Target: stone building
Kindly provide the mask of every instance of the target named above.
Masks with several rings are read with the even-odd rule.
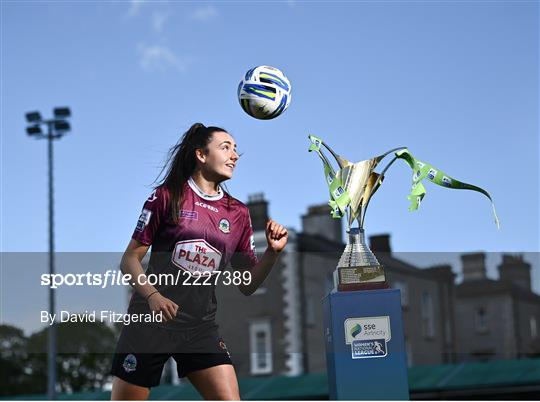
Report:
[[[462,255],[463,282],[457,286],[450,264],[421,268],[397,258],[392,252],[389,235],[383,234],[369,237],[370,247],[384,267],[390,286],[401,290],[405,342],[409,366],[441,364],[480,360],[520,358],[540,354],[540,338],[538,327],[540,320],[540,296],[531,291],[530,265],[519,256],[503,255],[499,268],[500,279],[496,281],[486,277],[485,255],[481,253]],[[301,232],[289,228],[289,244],[264,283],[253,295],[246,297],[234,286],[217,286],[219,329],[230,351],[239,377],[253,376],[294,375],[325,372],[326,366],[323,333],[322,299],[333,287],[332,274],[344,249],[341,220],[331,219],[328,205],[311,206],[302,218]],[[267,248],[264,231],[268,215],[268,203],[262,194],[249,196],[248,200],[257,251],[261,253]],[[175,373],[173,361],[168,372]],[[169,376],[173,382],[177,382],[174,374]]]
[[[315,373],[325,371],[325,354],[323,338],[323,317],[321,299],[332,289],[332,274],[344,248],[341,221],[330,217],[328,205],[312,206],[302,218],[302,232],[289,229],[289,244],[280,259],[261,288],[253,296],[245,297],[234,286],[220,287],[216,293],[219,301],[218,318],[220,330],[233,356],[237,371],[239,376]],[[450,266],[439,266],[427,269],[420,269],[396,258],[391,253],[389,235],[370,237],[370,246],[385,269],[390,285],[401,290],[402,296],[406,342],[409,364],[438,364],[452,362],[455,355],[455,333],[452,301],[454,297],[454,276]],[[248,201],[254,230],[257,250],[262,253],[266,246],[264,230],[268,214],[268,204],[262,195],[254,195]]]
[[[457,353],[458,361],[482,361],[498,359],[510,359],[521,358],[540,354],[540,337],[538,329],[540,321],[540,296],[531,291],[531,267],[521,256],[503,255],[501,263],[498,267],[500,280],[493,280],[486,277],[485,253],[475,253],[462,256],[463,282],[456,287],[455,313],[457,320]]]

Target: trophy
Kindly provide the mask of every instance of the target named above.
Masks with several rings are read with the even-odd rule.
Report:
[[[428,163],[420,161],[413,156],[406,147],[395,148],[383,154],[371,159],[353,163],[338,155],[321,139],[309,134],[310,145],[309,150],[317,153],[323,162],[326,182],[329,188],[331,213],[333,218],[338,218],[346,217],[348,240],[347,244],[334,273],[334,291],[366,290],[388,288],[384,269],[366,243],[364,227],[365,214],[371,198],[380,186],[388,169],[396,160],[401,159],[405,161],[413,171],[413,181],[411,193],[408,197],[411,202],[409,210],[417,210],[426,192],[421,180],[427,179],[434,183],[448,188],[473,190],[481,193],[488,197],[491,202],[496,224],[499,228],[499,223],[491,196],[486,191],[479,187],[456,180]],[[395,153],[394,157],[379,174],[374,171],[383,159],[391,153]],[[337,171],[333,168],[328,159],[320,148],[325,147],[335,159],[339,167]],[[356,220],[358,227],[351,227]]]

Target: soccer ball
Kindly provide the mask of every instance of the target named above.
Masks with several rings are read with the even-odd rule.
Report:
[[[278,69],[268,66],[258,66],[247,71],[244,77],[240,82],[238,88],[238,98],[241,106],[246,113],[255,118],[260,119],[272,119],[283,113],[289,106],[291,99],[291,86],[289,81],[285,75]]]

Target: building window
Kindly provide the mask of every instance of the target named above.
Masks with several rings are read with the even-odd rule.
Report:
[[[537,322],[535,317],[531,315],[530,320],[530,330],[531,338],[533,339],[537,338],[538,334],[537,327]]]
[[[400,290],[402,307],[407,307],[409,302],[408,297],[408,287],[406,282],[402,281],[395,281],[394,284],[394,288]]]
[[[424,336],[430,338],[435,336],[434,313],[433,299],[430,293],[425,290],[422,294],[421,304],[422,320],[422,331]]]
[[[487,332],[488,329],[487,324],[487,315],[486,311],[484,307],[481,307],[476,310],[475,325],[475,327],[477,332]]]
[[[269,320],[259,320],[250,323],[249,329],[250,343],[250,360],[251,374],[255,375],[262,374],[272,374],[272,361],[271,338],[271,325]]]

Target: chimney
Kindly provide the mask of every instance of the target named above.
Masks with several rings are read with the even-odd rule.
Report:
[[[513,255],[503,254],[502,259],[502,263],[498,265],[500,280],[510,282],[527,289],[531,291],[531,273],[530,275],[531,265],[523,260],[523,255]]]
[[[248,195],[248,199],[247,206],[249,210],[250,215],[253,229],[253,231],[264,231],[266,228],[266,224],[268,220],[268,202],[264,198],[264,193],[257,193]]]
[[[462,264],[463,281],[483,279],[487,279],[486,278],[485,253],[474,253],[470,254],[465,254],[461,256]]]
[[[307,234],[320,236],[331,241],[341,243],[343,243],[341,219],[333,219],[330,213],[332,209],[326,204],[321,204],[308,207],[308,213],[302,216],[302,231]]]
[[[428,272],[435,277],[442,281],[448,282],[452,284],[454,283],[455,274],[452,271],[451,265],[445,264],[438,265],[434,265],[424,270]]]
[[[390,240],[390,234],[381,234],[379,235],[373,235],[369,237],[369,242],[371,251],[374,252],[387,253],[391,253]]]

